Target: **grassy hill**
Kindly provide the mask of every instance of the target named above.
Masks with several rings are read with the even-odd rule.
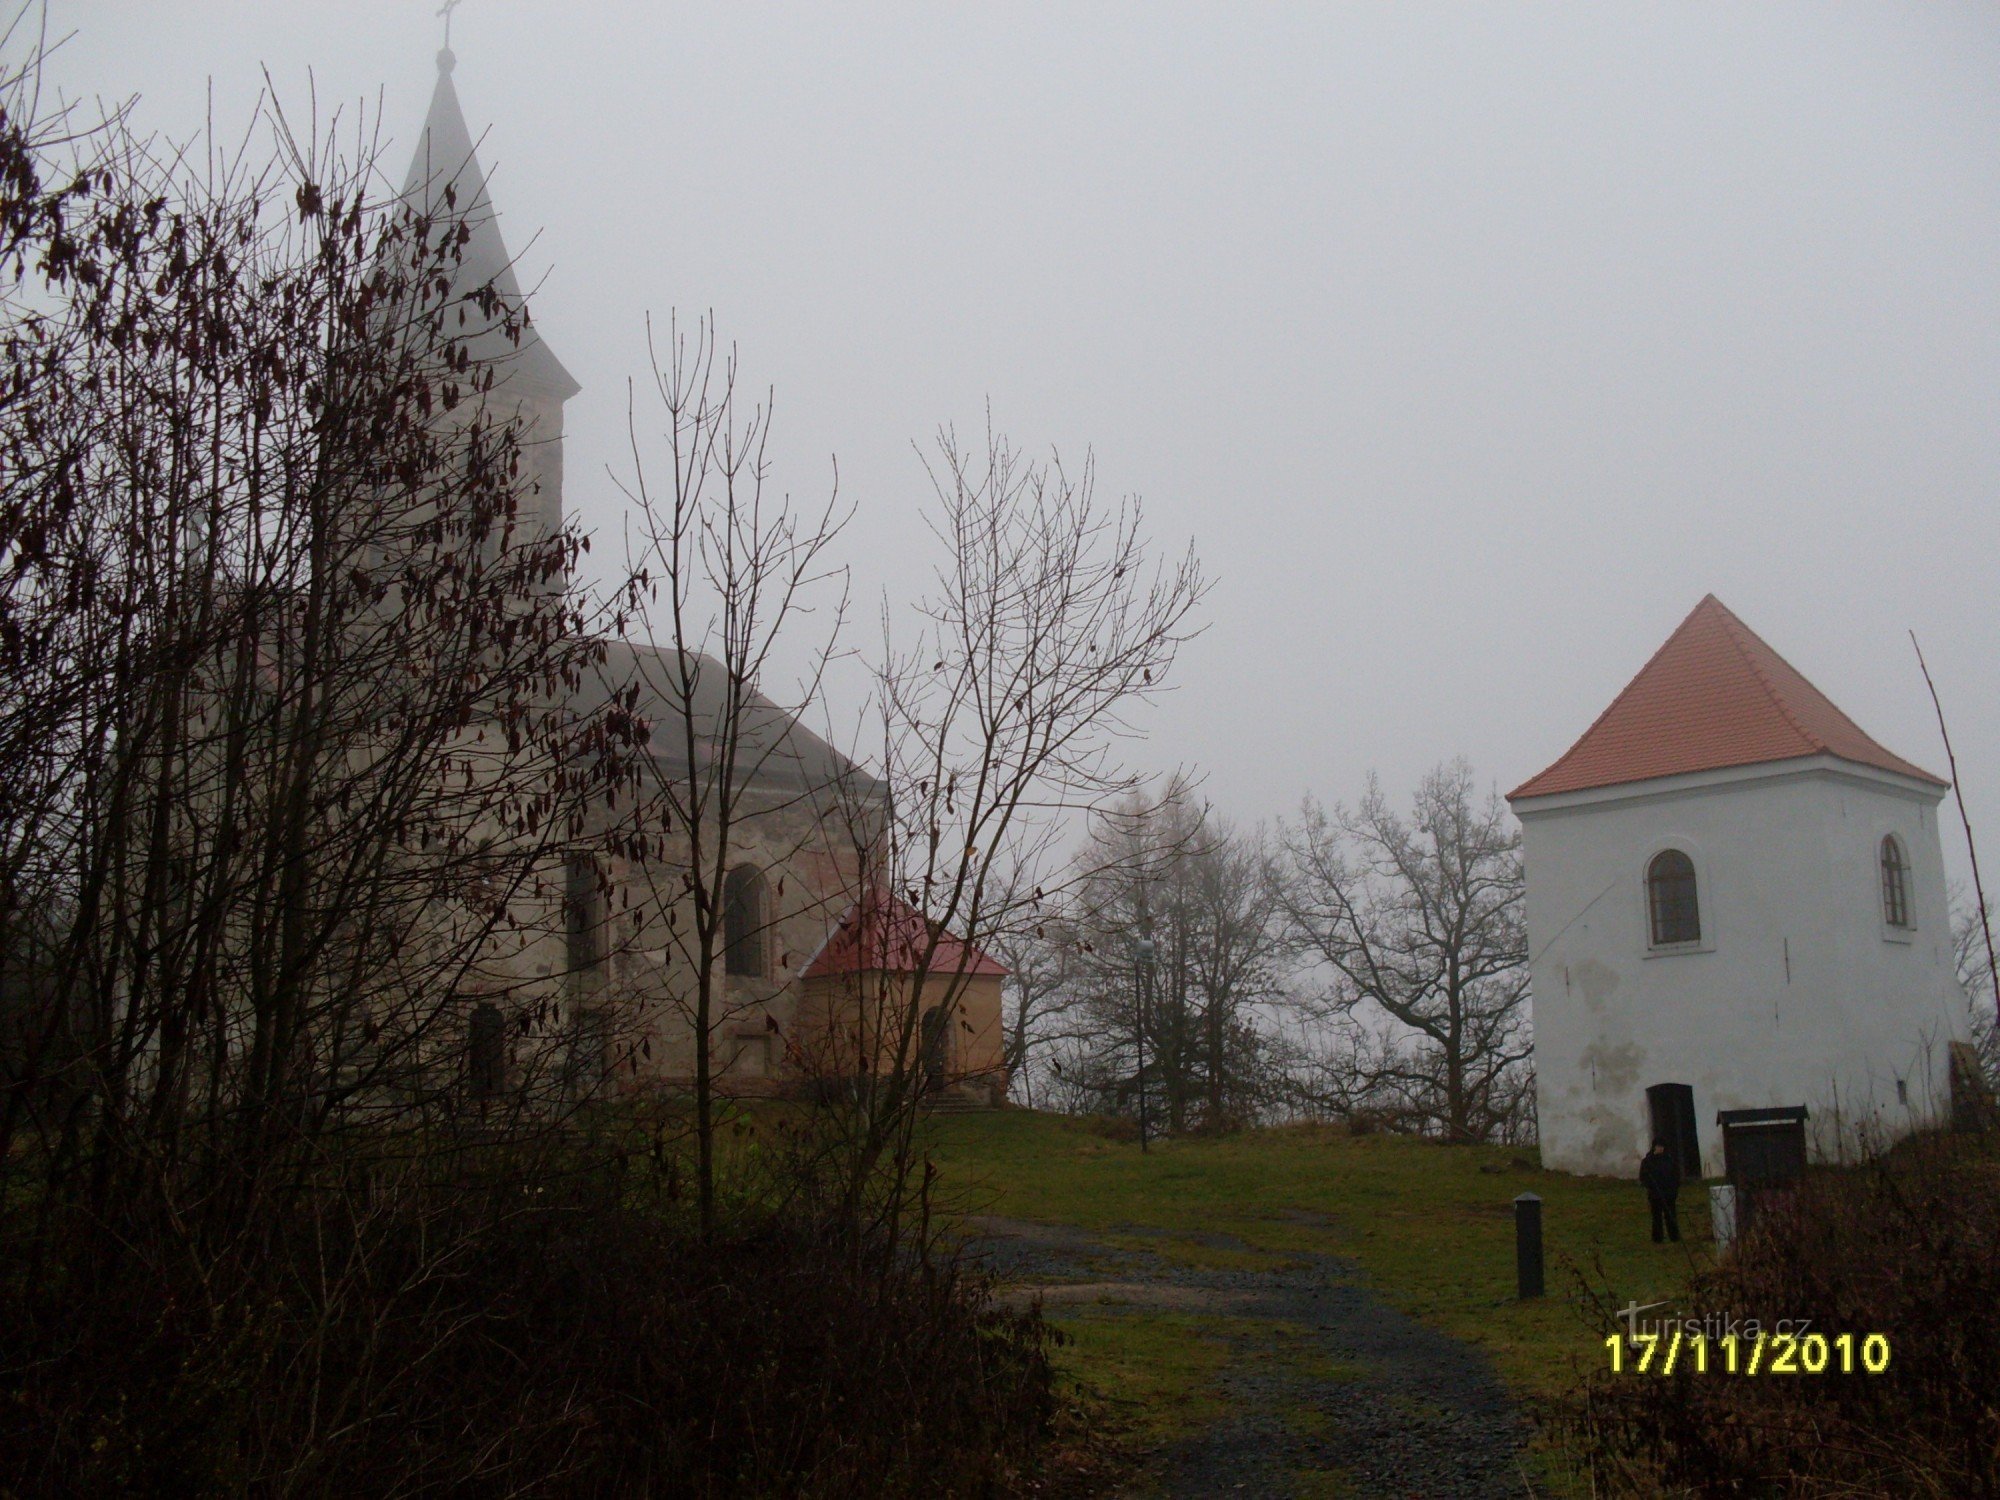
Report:
[[[1683,1195],[1684,1245],[1652,1245],[1644,1198],[1637,1184],[1541,1171],[1533,1149],[1451,1147],[1394,1136],[1354,1137],[1328,1127],[1282,1127],[1219,1138],[1155,1142],[1149,1154],[1085,1121],[1021,1111],[936,1118],[929,1125],[931,1150],[945,1186],[965,1212],[1081,1226],[1115,1246],[1122,1231],[1157,1231],[1142,1240],[1149,1249],[1201,1266],[1231,1256],[1247,1266],[1308,1251],[1352,1257],[1386,1300],[1427,1324],[1483,1348],[1509,1386],[1524,1396],[1560,1390],[1603,1356],[1601,1327],[1586,1307],[1585,1284],[1615,1305],[1673,1299],[1708,1255],[1706,1205],[1698,1188]],[[1542,1197],[1549,1295],[1525,1304],[1515,1297],[1513,1198],[1530,1190]],[[1195,1237],[1233,1235],[1250,1249],[1221,1251]],[[1104,1352],[1129,1361],[1131,1348]]]

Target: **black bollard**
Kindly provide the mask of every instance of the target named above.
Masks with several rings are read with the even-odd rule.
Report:
[[[1514,1200],[1517,1244],[1517,1276],[1519,1297],[1523,1300],[1542,1296],[1544,1292],[1544,1268],[1541,1215],[1542,1200],[1534,1193],[1523,1193]]]

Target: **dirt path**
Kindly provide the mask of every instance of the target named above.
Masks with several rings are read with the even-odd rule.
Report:
[[[974,1252],[1000,1276],[1011,1299],[1039,1298],[1053,1318],[1088,1307],[1093,1316],[1193,1315],[1228,1345],[1228,1357],[1214,1383],[1224,1405],[1220,1418],[1158,1453],[1147,1493],[1178,1497],[1291,1497],[1348,1496],[1473,1500],[1527,1494],[1519,1459],[1526,1437],[1524,1423],[1482,1355],[1392,1309],[1365,1287],[1351,1262],[1325,1255],[1258,1256],[1241,1242],[1220,1234],[1180,1241],[1177,1256],[1145,1247],[1167,1239],[1158,1231],[1124,1225],[1107,1232],[1115,1245],[1074,1228],[987,1217],[975,1222]],[[1190,1245],[1217,1261],[1269,1262],[1253,1270],[1188,1264]]]

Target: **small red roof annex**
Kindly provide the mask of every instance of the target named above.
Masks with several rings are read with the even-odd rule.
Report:
[[[1558,761],[1508,794],[1510,801],[1616,785],[1648,779],[1825,754],[1945,787],[1948,783],[1880,746],[1710,593],[1696,607],[1590,728]]]
[[[937,944],[927,971],[936,976],[1006,976],[1009,971],[986,954],[926,920],[920,912],[899,897],[879,895],[852,905],[828,941],[802,971],[802,978],[873,971],[910,972],[915,969],[933,932]]]

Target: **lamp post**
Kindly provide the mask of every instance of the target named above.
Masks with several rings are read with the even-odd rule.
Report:
[[[1142,1154],[1149,1150],[1148,1094],[1145,1065],[1145,1034],[1147,1006],[1156,947],[1150,936],[1142,935],[1135,944],[1137,1075],[1139,1094],[1139,1129]]]

